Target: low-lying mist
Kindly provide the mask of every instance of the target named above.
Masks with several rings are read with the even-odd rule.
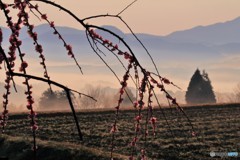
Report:
[[[81,96],[72,93],[72,99],[76,110],[92,110],[111,109],[115,109],[119,95],[119,89],[108,86],[95,85],[86,84],[81,90],[82,92],[91,96],[95,98],[98,101],[96,102],[91,99],[87,97]],[[50,89],[47,88],[39,93],[35,93],[35,98],[34,96],[35,101],[34,106],[38,111],[71,111],[69,104],[64,91],[57,90],[53,90],[53,93],[51,93]],[[24,93],[24,88],[18,86],[18,91],[16,94],[14,90],[11,91],[10,99],[12,100],[8,107],[9,112],[27,112],[26,103],[26,99]],[[236,94],[232,93],[221,93],[215,92],[216,100],[217,98],[217,103],[230,103],[239,102],[236,96]],[[177,91],[173,91],[169,90],[168,92],[176,98],[179,104],[186,105],[185,96],[186,92],[181,90]],[[121,107],[122,109],[133,108],[132,102],[130,101],[126,93],[123,96],[123,102]],[[136,99],[136,89],[133,87],[128,87],[126,90],[133,103]],[[161,105],[166,107],[168,104],[164,94],[160,93],[157,93],[157,96]],[[157,105],[156,101],[153,98],[153,106]],[[0,90],[0,94],[2,94],[4,90]]]

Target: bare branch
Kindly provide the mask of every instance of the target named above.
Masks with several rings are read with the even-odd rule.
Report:
[[[112,135],[111,148],[111,157],[113,160],[113,153],[115,146],[115,131],[116,133],[119,119],[120,107],[125,97],[124,93],[126,93],[137,112],[135,118],[136,122],[134,138],[134,145],[136,143],[142,133],[140,128],[141,128],[142,123],[140,123],[144,110],[145,98],[148,93],[147,107],[148,107],[145,126],[145,143],[147,138],[148,123],[152,123],[153,132],[155,135],[155,127],[156,117],[153,117],[152,102],[152,96],[154,96],[172,135],[174,137],[171,128],[164,112],[161,107],[155,92],[154,87],[156,86],[161,92],[165,94],[167,100],[170,107],[173,105],[186,117],[191,129],[194,130],[193,126],[188,116],[178,104],[175,98],[170,95],[166,90],[164,85],[170,85],[180,88],[166,78],[160,76],[157,66],[155,63],[153,58],[147,49],[141,41],[135,34],[128,24],[119,16],[138,0],[135,0],[127,6],[116,15],[97,15],[81,19],[68,9],[52,1],[40,0],[28,0],[26,1],[14,2],[13,8],[18,8],[20,17],[25,14],[25,25],[30,27],[27,14],[24,9],[27,7],[34,9],[41,15],[41,18],[46,20],[54,30],[54,33],[58,35],[60,39],[62,39],[64,46],[75,61],[77,66],[82,70],[80,66],[72,53],[72,48],[70,44],[67,44],[55,28],[54,23],[49,21],[46,14],[42,14],[38,9],[38,6],[34,6],[29,2],[41,2],[56,8],[62,11],[71,17],[83,27],[84,27],[87,39],[90,46],[93,51],[102,61],[118,80],[121,86],[119,93],[119,97],[115,112],[115,118],[111,130]],[[31,105],[26,107],[31,111],[32,128],[34,140],[34,148],[35,160],[36,156],[35,131],[37,127],[35,121],[35,113],[32,109],[32,105],[34,102],[31,95],[29,80],[33,79],[39,81],[54,85],[64,90],[66,93],[68,100],[77,128],[80,140],[83,140],[82,134],[71,96],[71,91],[87,97],[95,101],[94,97],[87,95],[71,89],[57,82],[50,80],[48,76],[44,76],[45,78],[27,74],[25,68],[27,68],[27,63],[23,59],[24,54],[22,53],[20,48],[21,42],[18,38],[19,34],[15,34],[14,30],[20,31],[20,26],[13,26],[11,19],[13,19],[7,15],[10,11],[9,9],[5,10],[8,6],[3,4],[1,0],[0,1],[9,27],[12,31],[12,35],[9,39],[13,42],[12,45],[15,54],[14,48],[18,50],[20,59],[22,63],[20,69],[20,73],[14,71],[14,64],[15,57],[8,57],[0,45],[0,54],[3,55],[6,66],[6,74],[8,77],[8,83],[10,80],[9,76],[13,77],[16,76],[25,78],[25,82],[27,89],[26,93],[29,105]],[[157,73],[150,72],[144,68],[137,58],[130,45],[118,34],[108,29],[96,25],[85,23],[86,20],[88,20],[102,17],[106,17],[117,18],[125,25],[132,34],[136,40],[143,47],[150,59]],[[126,72],[125,72],[121,80],[113,69],[100,54],[103,53],[101,46],[105,47],[110,52],[117,58]],[[100,30],[111,35],[122,44],[126,47],[126,51],[119,50],[118,44],[115,44],[99,35],[94,31],[96,29]],[[136,101],[133,102],[127,92],[126,88],[129,82],[129,77],[131,77],[136,87]],[[128,65],[127,68],[121,60],[121,56],[125,59]],[[131,75],[132,69],[135,73],[135,82]],[[8,89],[10,88],[9,82],[5,88]],[[136,150],[136,145],[131,146]],[[38,45],[37,41],[33,41]],[[144,155],[144,147],[142,153]],[[38,49],[42,51],[41,47]],[[18,21],[21,25],[22,22]],[[19,18],[20,21],[23,18]],[[158,79],[160,80],[155,80],[154,78]],[[30,9],[31,12],[35,13]],[[46,69],[45,63],[44,68]]]
[[[69,89],[65,89],[66,95],[69,102],[70,107],[72,111],[76,126],[78,131],[79,137],[81,141],[83,140],[82,131],[81,133],[79,122],[77,117],[75,111],[72,100],[70,93],[70,90]]]
[[[119,16],[121,14],[132,5],[139,0],[135,0],[127,6],[121,11],[116,15]]]
[[[106,17],[110,17],[115,18],[120,16],[108,14],[100,14],[102,15],[98,15],[87,17],[82,19],[82,21],[85,21],[90,19],[101,18]]]
[[[64,90],[68,90],[79,94],[87,97],[95,101],[98,101],[95,98],[83,93],[77,91],[69,88],[57,82],[47,79],[44,78],[31,75],[20,73],[15,72],[11,71],[10,64],[9,66],[8,60],[5,54],[3,48],[2,50],[2,46],[0,46],[0,52],[4,57],[8,70],[13,77],[16,76],[25,78],[32,79],[48,83],[48,84],[52,84]]]

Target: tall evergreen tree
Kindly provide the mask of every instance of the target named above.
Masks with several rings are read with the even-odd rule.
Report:
[[[210,79],[209,79],[208,75],[204,70],[202,75],[199,69],[197,69],[193,75],[189,84],[186,94],[186,102],[189,104],[194,104],[211,103],[216,103],[215,95],[214,94]]]
[[[203,103],[216,103],[216,100],[212,85],[211,86],[211,82],[209,78],[207,73],[204,71],[203,72],[202,76],[204,81],[203,82],[203,93],[204,97],[203,95],[204,98]]]

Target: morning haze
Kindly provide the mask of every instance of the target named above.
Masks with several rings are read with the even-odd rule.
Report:
[[[240,0],[204,0],[200,1],[184,0],[180,1],[172,0],[165,1],[161,0],[140,0],[133,5],[121,15],[136,33],[146,33],[144,34],[137,34],[149,50],[156,62],[162,76],[169,78],[181,87],[183,92],[186,91],[189,81],[196,68],[205,69],[209,74],[215,92],[232,92],[234,88],[240,80],[238,75],[239,71],[240,51],[239,47],[240,41],[240,33],[238,28],[240,25],[240,11],[238,7],[240,4]],[[58,44],[57,38],[53,36],[50,28],[46,25],[42,25],[35,27],[39,34],[39,39],[44,47],[51,79],[56,80],[72,88],[80,90],[87,84],[92,84],[106,86],[112,85],[115,88],[119,88],[119,83],[92,51],[85,37],[81,27],[70,17],[58,10],[43,5],[41,8],[43,12],[48,14],[49,20],[54,20],[57,26],[68,26],[72,28],[59,27],[62,34],[71,44],[83,69],[84,75],[81,75],[79,71],[72,61],[67,56],[64,50],[64,47]],[[101,14],[116,14],[133,0],[118,1],[106,0],[102,4],[95,0],[80,1],[67,0],[69,1],[59,1],[58,3],[70,9],[80,17],[84,17]],[[128,43],[132,46],[141,63],[151,70],[154,70],[148,57],[139,47],[128,33],[129,31],[121,24],[117,20],[101,19],[88,22],[99,25],[103,25],[123,36]],[[32,40],[26,39],[27,35],[20,35],[25,37],[23,47],[28,54],[34,48],[30,48]],[[108,55],[107,60],[118,73],[123,73],[116,61],[113,61],[111,56]],[[38,62],[32,64],[30,72],[39,74],[41,76],[42,69],[36,65]],[[37,24],[44,23],[36,18],[30,22]],[[36,93],[40,96],[43,88],[47,89],[47,85],[39,88],[40,93]],[[1,26],[5,26],[5,21],[2,17],[0,20]],[[25,55],[31,60],[37,57]],[[170,90],[177,91],[173,86]],[[7,44],[7,38],[3,43]]]

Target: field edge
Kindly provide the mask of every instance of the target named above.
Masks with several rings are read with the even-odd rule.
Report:
[[[55,159],[62,160],[79,160],[79,159],[83,160],[87,160],[91,159],[92,160],[97,159],[95,160],[104,159],[110,159],[110,152],[107,152],[94,148],[87,147],[80,144],[75,144],[67,142],[44,141],[39,139],[37,139],[37,143],[38,147],[37,156],[38,159],[51,160],[57,160]],[[0,158],[5,158],[5,157],[12,160],[28,160],[32,159],[33,154],[31,141],[29,138],[21,137],[16,137],[5,135],[0,135]],[[128,159],[128,157],[120,154],[114,153],[114,159],[122,160],[124,159]]]

